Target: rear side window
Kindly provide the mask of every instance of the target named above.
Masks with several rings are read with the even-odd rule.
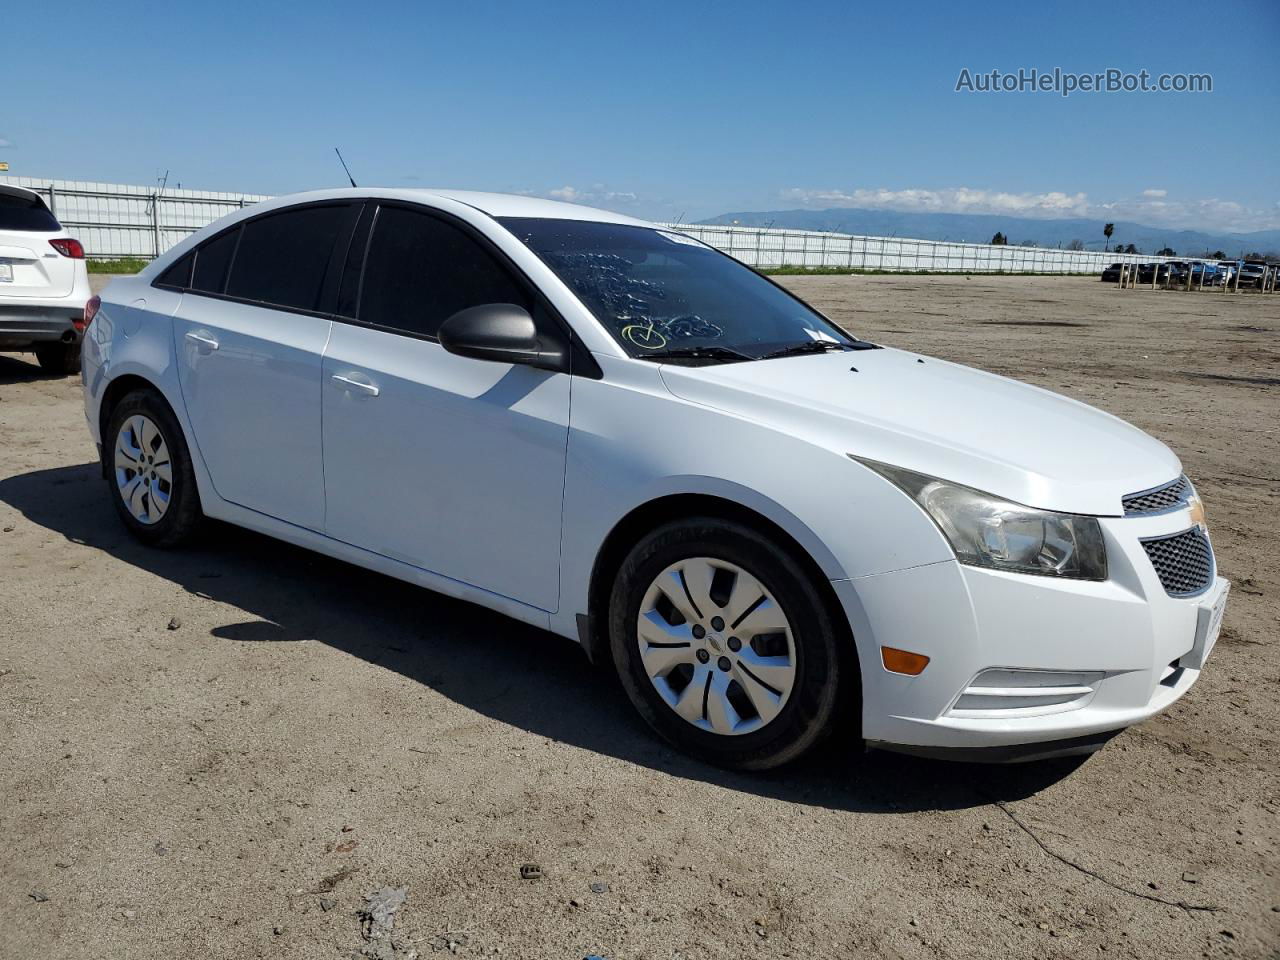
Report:
[[[443,321],[464,308],[491,303],[514,303],[531,310],[528,294],[509,272],[486,248],[457,226],[426,214],[398,207],[382,207],[376,216],[361,288],[359,321],[422,336],[435,337]]]
[[[15,194],[6,192],[0,187],[0,230],[44,232],[56,232],[62,229],[59,223],[40,198],[25,193]]]
[[[167,268],[155,282],[156,286],[166,287],[179,290],[183,290],[190,286],[191,280],[192,267],[195,256],[194,251],[184,256]]]
[[[244,226],[226,290],[228,296],[272,305],[312,311],[320,309],[321,292],[336,242],[347,234],[357,210],[350,204],[329,206],[314,206],[287,210],[249,221]]]
[[[191,289],[201,292],[221,294],[224,289],[228,267],[235,251],[241,228],[235,228],[204,243],[197,251],[191,285]]]

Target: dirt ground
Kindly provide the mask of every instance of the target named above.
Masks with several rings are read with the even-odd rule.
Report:
[[[84,423],[78,379],[46,379],[28,358],[0,357],[0,955],[5,958],[348,957],[364,945],[355,913],[371,890],[408,887],[394,924],[395,954],[560,958],[945,957],[1280,957],[1280,569],[1280,296],[1122,291],[1085,278],[789,277],[785,282],[862,336],[1013,375],[1116,412],[1174,446],[1203,494],[1223,573],[1235,582],[1222,639],[1199,684],[1168,713],[1122,735],[1085,763],[988,768],[830,750],[797,768],[769,776],[731,775],[687,761],[649,735],[609,676],[588,666],[574,645],[484,611],[232,528],[213,528],[198,548],[160,553],[133,544],[113,514]],[[524,862],[540,864],[542,879],[521,879]]]

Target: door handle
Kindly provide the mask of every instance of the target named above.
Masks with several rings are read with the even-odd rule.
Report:
[[[370,397],[377,397],[380,392],[379,388],[375,385],[371,383],[362,382],[343,375],[333,374],[331,379],[339,384],[345,389],[353,389]]]
[[[219,348],[219,344],[217,340],[203,334],[194,332],[189,332],[184,335],[187,339],[199,345],[199,349],[210,351],[214,351]]]

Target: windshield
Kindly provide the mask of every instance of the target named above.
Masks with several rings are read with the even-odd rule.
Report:
[[[787,347],[820,342],[847,344],[855,341],[801,301],[744,265],[687,236],[653,228],[595,222],[534,218],[500,218],[500,222],[538,255],[581,300],[632,357],[656,357],[668,353],[686,353],[694,361],[758,359]]]

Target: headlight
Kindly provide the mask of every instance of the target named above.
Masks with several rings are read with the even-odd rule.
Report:
[[[891,481],[919,503],[941,529],[962,563],[1019,573],[1101,581],[1107,578],[1106,550],[1097,518],[1045,511],[1006,501],[977,490],[882,463],[854,458]]]

